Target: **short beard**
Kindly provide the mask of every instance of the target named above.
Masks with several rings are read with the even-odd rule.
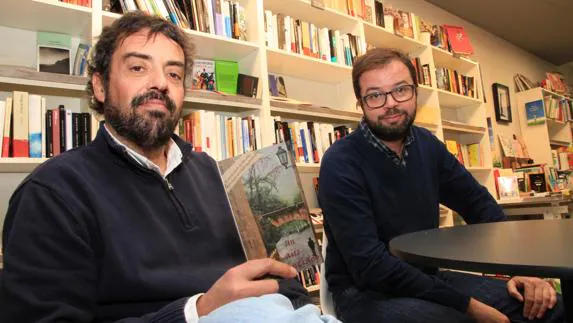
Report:
[[[130,104],[130,110],[123,112],[118,106],[113,106],[107,96],[104,105],[104,116],[106,121],[119,135],[135,144],[144,150],[152,150],[160,148],[168,143],[173,133],[180,115],[177,110],[175,103],[163,92],[151,90],[141,95],[134,97]],[[153,99],[162,100],[169,112],[154,111],[148,112],[138,113],[139,106]]]
[[[369,119],[365,116],[365,120],[371,130],[377,137],[383,141],[391,142],[401,140],[405,138],[408,134],[414,122],[416,114],[416,110],[415,109],[412,115],[407,114],[407,113],[396,108],[392,108],[387,110],[385,114],[379,116],[378,120],[374,121]],[[396,126],[392,127],[385,127],[381,125],[378,121],[389,115],[398,114],[398,113],[404,115],[404,121],[400,124]]]

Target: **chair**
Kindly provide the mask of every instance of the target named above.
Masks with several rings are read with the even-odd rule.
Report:
[[[328,288],[328,285],[325,274],[325,263],[323,262],[320,268],[320,302],[322,310],[324,315],[330,315],[336,318],[336,315],[334,307],[334,303],[332,295]],[[326,257],[326,249],[328,241],[325,232],[323,228],[322,239],[322,255],[324,260]]]

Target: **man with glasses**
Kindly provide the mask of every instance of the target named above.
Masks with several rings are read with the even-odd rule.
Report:
[[[437,138],[428,131],[413,125],[416,114],[417,85],[415,68],[407,56],[397,50],[375,49],[358,58],[354,65],[352,75],[355,95],[364,113],[364,118],[355,132],[334,144],[326,153],[321,163],[319,199],[325,218],[325,230],[329,242],[326,257],[326,278],[333,295],[338,318],[345,322],[507,322],[512,321],[563,322],[563,311],[561,302],[550,284],[538,278],[515,277],[507,283],[474,275],[411,266],[388,252],[388,242],[400,234],[439,227],[439,202],[460,213],[469,224],[505,220],[501,209],[485,188],[478,183]]]

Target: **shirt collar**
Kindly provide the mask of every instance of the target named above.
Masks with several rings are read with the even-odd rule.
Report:
[[[405,167],[406,163],[406,158],[408,155],[406,148],[410,146],[414,141],[414,135],[411,127],[405,139],[401,158],[392,150],[377,137],[372,131],[366,122],[364,118],[360,121],[360,127],[366,139],[377,149],[383,152],[398,165]]]
[[[117,144],[125,149],[129,156],[142,166],[156,172],[160,175],[165,178],[178,166],[182,163],[182,154],[181,150],[171,137],[167,147],[167,166],[165,172],[165,174],[161,174],[160,166],[158,166],[146,157],[120,142],[109,130],[107,127],[107,124],[104,124],[104,128],[113,140]]]

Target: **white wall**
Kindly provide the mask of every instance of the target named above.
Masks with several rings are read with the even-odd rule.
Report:
[[[545,78],[545,72],[556,71],[557,67],[494,35],[434,5],[422,0],[387,0],[383,3],[392,5],[392,7],[412,12],[433,24],[449,24],[463,26],[472,43],[474,54],[471,58],[480,63],[483,79],[483,85],[485,92],[487,115],[492,118],[494,134],[496,138],[494,147],[496,156],[500,156],[500,146],[497,137],[498,132],[507,136],[515,134],[520,136],[521,132],[519,124],[518,112],[516,104],[515,89],[513,78],[516,73],[521,73],[535,83]],[[510,93],[512,116],[513,121],[509,124],[497,123],[495,119],[492,92],[492,83],[500,83],[510,87]],[[569,83],[573,83],[573,70],[569,69],[567,75]]]

